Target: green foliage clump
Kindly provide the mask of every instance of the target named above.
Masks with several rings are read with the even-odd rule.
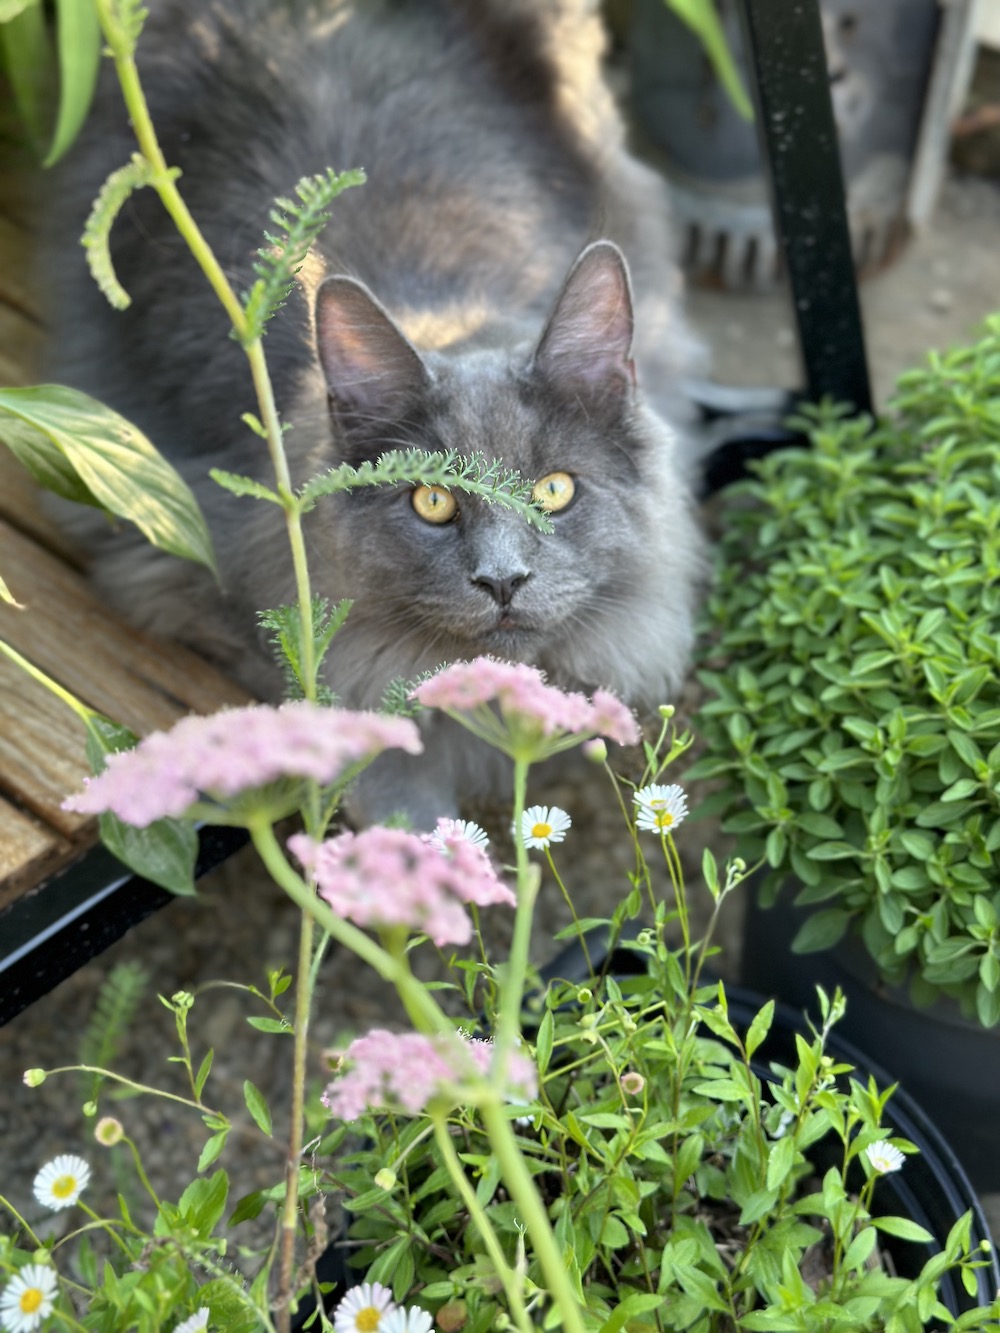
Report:
[[[726,829],[741,836],[743,856],[767,858],[767,896],[791,873],[802,885],[795,902],[815,908],[796,940],[800,952],[832,946],[852,924],[889,982],[908,982],[918,1003],[950,995],[986,1026],[1000,1022],[1000,399],[1000,317],[993,317],[976,345],[929,359],[927,367],[902,376],[889,418],[876,425],[822,407],[806,424],[813,448],[778,452],[757,465],[755,479],[741,485],[720,544],[718,584],[708,603],[703,678],[713,694],[698,723],[710,751],[694,774],[722,778]]]

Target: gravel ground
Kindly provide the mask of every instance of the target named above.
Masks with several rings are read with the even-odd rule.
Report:
[[[244,1019],[265,1011],[246,994],[211,982],[264,983],[265,967],[291,966],[296,952],[296,912],[244,853],[202,882],[198,899],[178,901],[140,927],[13,1022],[3,1033],[0,1090],[0,1176],[2,1192],[46,1232],[70,1225],[66,1215],[43,1218],[30,1190],[38,1166],[59,1152],[79,1152],[95,1163],[95,1202],[120,1187],[111,1158],[90,1139],[92,1124],[80,1115],[84,1094],[77,1075],[61,1075],[30,1091],[19,1082],[23,1069],[75,1063],[99,987],[116,963],[138,961],[149,975],[147,997],[125,1037],[114,1068],[141,1082],[182,1091],[171,1016],[154,998],[184,989],[200,992],[191,1022],[197,1059],[209,1045],[216,1050],[210,1097],[239,1122],[224,1161],[233,1178],[233,1197],[279,1179],[281,1148],[263,1137],[242,1109],[241,1081],[249,1075],[269,1099],[278,1122],[287,1091],[289,1049],[283,1038],[254,1032]],[[933,229],[912,243],[898,262],[863,288],[870,349],[880,401],[899,370],[923,357],[927,350],[966,337],[995,305],[1000,287],[1000,190],[990,181],[969,178],[948,183]],[[698,291],[692,298],[693,317],[715,348],[719,378],[732,382],[795,383],[793,338],[786,296],[780,292],[766,298]],[[574,817],[575,831],[560,850],[559,865],[583,914],[602,914],[623,888],[628,859],[616,816],[598,770],[585,769],[581,779],[544,797],[565,806]],[[190,1175],[206,1134],[198,1118],[177,1105],[144,1096],[110,1104],[105,1093],[101,1112],[113,1110],[141,1146],[148,1173],[165,1197],[175,1197]],[[344,953],[332,952],[322,970],[313,1035],[312,1077],[321,1080],[324,1050],[363,1028],[399,1017],[382,984]],[[550,884],[542,895],[540,940],[549,940],[566,918],[557,890]],[[739,911],[736,903],[721,931],[725,972],[734,970],[739,954]],[[696,868],[709,830],[690,822],[678,836],[686,859]],[[1000,1195],[984,1200],[1000,1230]]]

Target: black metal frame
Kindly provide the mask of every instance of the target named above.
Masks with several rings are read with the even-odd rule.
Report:
[[[747,460],[799,439],[781,423],[794,402],[829,395],[862,411],[871,411],[871,397],[841,171],[817,0],[743,0],[741,17],[751,64],[762,150],[772,185],[775,215],[791,289],[806,381],[805,393],[730,390],[703,385],[699,397],[704,419],[713,423],[720,441],[705,467],[705,490],[715,490],[741,475]],[[131,874],[99,847],[0,914],[0,1025],[6,1022],[170,900],[171,894]],[[203,831],[197,873],[203,875],[247,841],[241,831],[212,828]]]
[[[0,916],[0,1025],[5,1024],[123,936],[129,929],[175,899],[172,893],[133,874],[99,844],[67,868],[10,905]],[[198,877],[213,869],[248,841],[245,830],[206,826],[201,832],[195,872]]]

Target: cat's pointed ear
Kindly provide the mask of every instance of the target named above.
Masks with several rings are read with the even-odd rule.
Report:
[[[607,241],[598,241],[583,251],[570,271],[534,355],[533,368],[550,384],[583,401],[620,399],[635,385],[635,370],[631,356],[634,322],[631,288],[626,261],[617,246]]]
[[[428,374],[421,357],[380,304],[362,283],[345,275],[327,278],[318,288],[315,314],[317,349],[332,400],[346,412],[364,418],[395,418],[408,413],[428,385]]]

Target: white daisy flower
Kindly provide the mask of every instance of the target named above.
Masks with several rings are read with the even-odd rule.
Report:
[[[390,1290],[378,1282],[370,1284],[366,1282],[349,1290],[338,1305],[334,1315],[334,1326],[336,1333],[382,1333],[386,1325],[387,1315],[396,1309]]]
[[[429,835],[430,843],[443,851],[447,850],[445,842],[446,838],[460,837],[485,852],[489,845],[489,838],[485,831],[475,821],[442,818],[438,820],[436,830]]]
[[[56,1272],[50,1267],[43,1265],[26,1265],[8,1282],[0,1299],[0,1325],[10,1333],[29,1333],[37,1328],[53,1309],[53,1297],[57,1288]]]
[[[864,1151],[869,1163],[875,1172],[881,1175],[898,1171],[903,1166],[905,1159],[904,1155],[900,1149],[886,1141],[880,1140],[868,1146]]]
[[[204,1333],[207,1328],[210,1313],[208,1307],[201,1307],[192,1315],[179,1324],[175,1326],[174,1333]]]
[[[418,1307],[398,1307],[384,1317],[380,1329],[380,1333],[430,1333],[433,1326],[433,1318],[429,1313]]]
[[[637,808],[636,827],[643,830],[659,833],[670,832],[682,822],[688,813],[685,794],[682,788],[675,784],[669,785],[651,784],[634,793],[633,800]]]
[[[521,819],[521,833],[526,848],[544,850],[554,843],[563,841],[566,833],[571,826],[571,820],[568,814],[558,807],[533,806],[523,812]]]
[[[63,1154],[48,1163],[37,1173],[33,1183],[34,1195],[43,1206],[55,1211],[74,1205],[89,1182],[91,1172],[88,1163],[76,1155]]]

